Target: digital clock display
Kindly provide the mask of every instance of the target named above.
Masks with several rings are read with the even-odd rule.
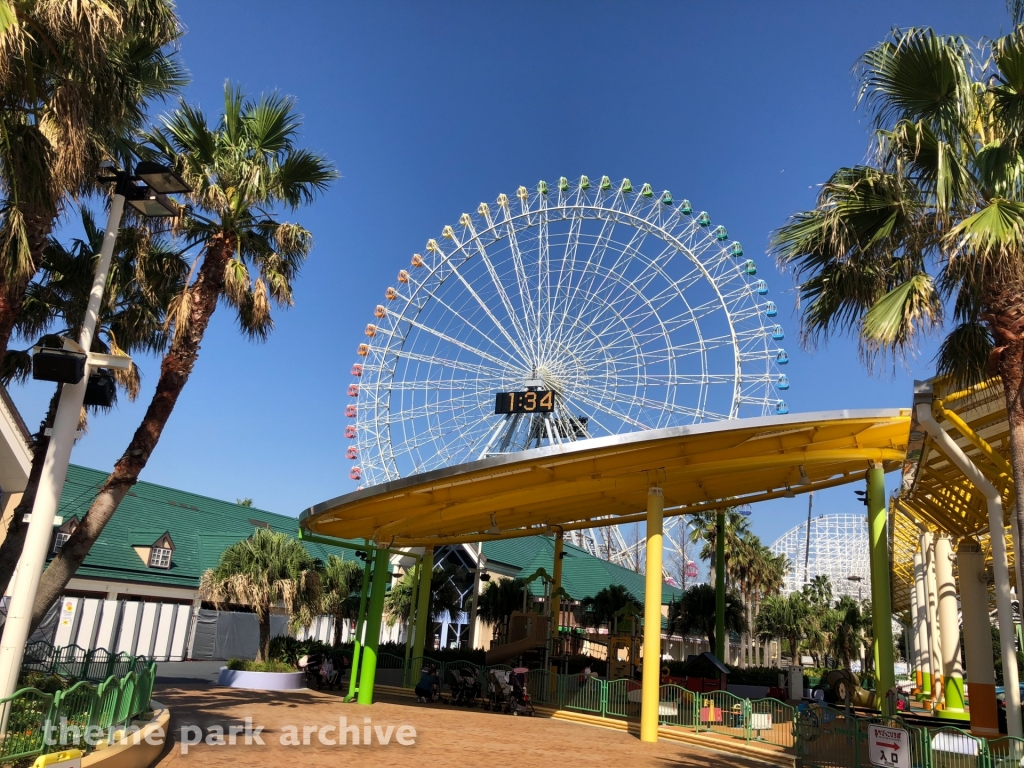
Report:
[[[550,390],[532,390],[524,392],[500,392],[495,394],[495,414],[536,413],[549,413],[554,411],[554,392]]]

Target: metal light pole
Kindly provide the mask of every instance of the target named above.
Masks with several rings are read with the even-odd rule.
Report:
[[[67,340],[65,346],[84,356],[84,374],[78,376],[77,381],[63,380],[58,406],[21,557],[14,574],[15,584],[0,644],[0,699],[9,698],[15,691],[31,624],[32,614],[40,578],[45,565],[55,516],[64,484],[91,369],[106,367],[128,367],[130,358],[90,353],[117,236],[126,200],[145,216],[175,215],[178,207],[164,194],[190,190],[175,173],[162,166],[149,162],[139,164],[133,176],[130,168],[100,181],[116,181],[116,186],[84,318],[77,345]]]

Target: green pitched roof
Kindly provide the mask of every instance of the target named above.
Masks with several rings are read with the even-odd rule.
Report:
[[[631,570],[593,556],[583,549],[565,542],[563,563],[562,586],[573,599],[580,600],[594,595],[612,584],[621,585],[641,603],[645,598],[645,577]],[[553,572],[554,539],[543,535],[483,543],[483,552],[488,561],[494,561],[520,569],[520,576],[529,577],[539,568],[544,568],[549,574]],[[667,604],[681,595],[681,590],[667,584],[662,584],[662,604]],[[542,586],[538,580],[531,585],[531,590],[536,594],[542,593]]]
[[[224,548],[250,536],[256,526],[297,535],[297,519],[252,507],[248,507],[150,483],[138,482],[128,493],[96,542],[77,574],[82,577],[128,581],[197,589],[203,571],[216,566]],[[66,520],[74,515],[83,518],[108,475],[104,472],[73,465],[68,470],[58,513]],[[151,546],[164,532],[168,532],[175,546],[170,569],[149,568],[133,550],[132,546]],[[324,561],[332,554],[349,559],[355,556],[353,552],[303,541],[311,555]]]

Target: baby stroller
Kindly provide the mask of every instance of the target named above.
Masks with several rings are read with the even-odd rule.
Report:
[[[474,687],[479,688],[479,686],[475,686],[475,679],[471,675],[467,676],[468,670],[455,670],[449,667],[444,674],[444,684],[449,688],[449,698],[447,703],[458,705],[471,705],[475,703],[475,697]]]
[[[323,660],[323,656],[319,654],[313,654],[311,655],[304,655],[297,660],[297,668],[304,673],[304,678],[307,688],[320,688],[320,668]]]
[[[319,674],[319,683],[318,688],[327,688],[333,690],[339,687],[342,675],[342,661],[338,658],[325,656],[324,660],[320,667]]]
[[[511,713],[514,715],[524,715],[533,716],[535,712],[530,696],[527,690],[526,681],[528,670],[525,668],[515,668],[509,676],[509,682],[511,689],[512,708]]]
[[[509,680],[510,672],[506,670],[491,670],[488,674],[487,682],[488,686],[488,694],[483,707],[487,710],[492,710],[497,712],[512,711],[513,707],[512,690]]]

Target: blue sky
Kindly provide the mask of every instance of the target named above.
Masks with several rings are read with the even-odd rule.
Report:
[[[943,1],[609,3],[309,2],[180,0],[179,11],[188,29],[180,53],[193,78],[185,97],[216,117],[225,80],[237,81],[250,94],[276,89],[295,96],[305,117],[304,144],[331,157],[344,177],[314,206],[294,216],[313,232],[316,246],[296,286],[296,307],[276,316],[277,329],[265,345],[243,341],[224,306],[216,313],[193,375],[142,479],[220,498],[253,497],[257,506],[287,515],[351,489],[342,433],[352,353],[380,295],[412,253],[477,203],[544,179],[611,176],[649,183],[710,212],[759,262],[788,333],[791,411],[910,406],[912,380],[930,375],[933,341],[907,366],[870,378],[845,340],[808,353],[797,348],[792,279],[776,272],[763,255],[770,232],[792,212],[812,206],[816,188],[836,167],[864,160],[868,136],[864,117],[856,111],[852,67],[860,54],[897,26],[922,25],[976,39],[1003,33],[1010,23],[1002,0]],[[157,363],[142,359],[146,387],[137,404],[122,403],[112,415],[96,419],[72,456],[75,463],[108,470],[128,443],[155,386]],[[767,543],[806,517],[806,497],[757,506],[751,526]],[[45,410],[49,386],[30,383],[11,392],[32,428]],[[850,487],[823,492],[815,500],[815,512],[860,511]]]

